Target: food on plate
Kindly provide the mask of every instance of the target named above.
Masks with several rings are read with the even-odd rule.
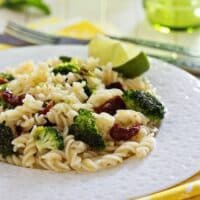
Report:
[[[0,160],[15,165],[31,168],[35,168],[51,170],[59,172],[74,171],[96,171],[121,164],[125,160],[131,157],[138,159],[146,157],[154,147],[155,143],[155,136],[158,130],[159,125],[164,117],[165,110],[163,105],[155,94],[155,91],[148,80],[142,75],[149,67],[148,59],[142,52],[128,61],[115,66],[111,63],[101,65],[99,59],[90,57],[86,60],[63,56],[38,64],[27,62],[0,74]]]

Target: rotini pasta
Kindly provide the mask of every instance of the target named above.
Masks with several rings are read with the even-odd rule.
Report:
[[[30,137],[23,152],[22,164],[24,167],[28,167],[33,168],[33,164],[34,165],[36,161],[36,157],[35,155],[37,152],[36,146],[33,138],[31,137]]]
[[[22,155],[18,156],[14,154],[9,156],[6,156],[4,159],[1,155],[0,160],[8,163],[13,165],[22,166]]]
[[[122,81],[119,76],[118,73],[113,71],[112,69],[112,65],[111,64],[107,64],[109,65],[103,68],[105,69],[103,69],[101,77],[104,83],[105,84],[107,85],[113,82]]]
[[[42,109],[43,102],[42,102],[38,100],[34,99],[34,97],[28,94],[25,97],[24,102],[23,100],[23,105],[19,106],[18,106],[14,109],[6,110],[8,111],[2,112],[0,114],[0,122],[4,122],[4,120],[9,127],[10,122],[11,123],[17,123],[17,121],[21,119],[24,115],[32,114],[36,113]]]
[[[29,140],[30,136],[30,134],[28,133],[24,134],[22,134],[22,135],[16,138],[12,141],[12,143],[14,146],[13,148],[14,152],[23,152]]]
[[[73,121],[73,119],[77,114],[77,112],[71,109],[71,108],[68,104],[64,103],[57,103],[47,114],[47,119],[52,123],[56,124],[61,130],[65,128],[67,126],[71,125]]]
[[[60,172],[70,171],[70,167],[69,167],[67,162],[66,162],[61,154],[56,152],[49,152],[47,153],[37,160],[38,167],[46,169],[55,171]]]
[[[120,96],[122,95],[122,91],[118,89],[108,89],[110,90],[105,89],[101,89],[99,90],[90,96],[89,101],[88,99],[88,103],[90,103],[94,106],[98,106],[102,104],[108,100],[116,96]]]
[[[150,94],[154,94],[153,89],[149,82],[142,77],[130,79],[125,78],[119,73],[114,71],[111,63],[104,66],[99,66],[99,60],[94,58],[90,58],[86,61],[73,59],[70,61],[65,62],[58,58],[54,58],[37,66],[32,62],[24,63],[17,68],[8,72],[13,76],[12,80],[7,81],[5,89],[1,91],[0,99],[3,103],[0,108],[0,126],[4,128],[0,131],[0,137],[5,137],[12,138],[10,143],[3,139],[3,146],[3,151],[0,145],[0,160],[7,163],[23,167],[43,169],[59,172],[78,171],[78,172],[85,171],[92,172],[121,164],[126,159],[133,157],[137,159],[145,158],[153,149],[155,145],[155,136],[158,130],[156,127],[156,122],[152,116],[151,110],[147,112],[142,110],[144,105],[148,106],[146,102],[143,104],[132,102],[126,102],[126,92],[140,92],[140,101],[145,95],[160,106],[156,97],[149,97]],[[153,110],[154,114],[159,111]],[[3,131],[6,133],[2,136]]]

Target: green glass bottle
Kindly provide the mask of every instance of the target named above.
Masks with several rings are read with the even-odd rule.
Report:
[[[167,27],[174,30],[184,30],[192,28],[200,27],[200,0],[143,0],[145,10],[148,18],[150,22],[156,26]]]

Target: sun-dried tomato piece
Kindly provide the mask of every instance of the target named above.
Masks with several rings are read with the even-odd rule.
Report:
[[[16,135],[19,136],[21,135],[23,128],[21,126],[17,125],[16,128]]]
[[[0,85],[8,82],[8,80],[4,78],[0,77]]]
[[[124,90],[122,84],[119,82],[114,82],[108,85],[106,85],[106,89],[113,89],[114,88],[119,89],[123,91]]]
[[[125,109],[126,107],[121,97],[119,96],[117,96],[115,97],[111,99],[110,99],[103,104],[98,107],[95,107],[94,109],[96,113],[99,113],[104,112],[108,113],[112,115],[116,114],[117,110],[121,109]]]
[[[47,114],[54,105],[54,103],[55,102],[51,101],[49,102],[43,106],[43,110],[40,111],[40,114],[45,114],[43,115]]]
[[[1,95],[2,99],[7,103],[15,107],[23,104],[23,100],[25,97],[25,95],[23,94],[18,96],[14,96],[13,93],[7,90],[6,90],[2,92]]]
[[[114,125],[111,129],[110,131],[110,135],[113,139],[117,141],[124,140],[128,140],[139,132],[140,129],[140,125],[138,125],[128,128],[124,128],[122,127],[118,124],[114,124]]]

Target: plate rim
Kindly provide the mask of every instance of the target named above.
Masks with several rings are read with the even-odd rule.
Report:
[[[9,49],[5,51],[1,52],[0,51],[0,56],[6,56],[4,55],[17,52],[30,51],[35,51],[39,49],[37,48],[56,48],[54,49],[61,48],[86,48],[85,46],[81,46],[81,47],[77,45],[62,45],[58,46],[54,45],[45,45],[43,46],[37,46],[23,47],[15,49]],[[194,79],[192,80],[199,82],[199,80],[195,77],[184,70],[176,67],[176,66],[169,64],[166,65],[173,68],[176,68],[176,71],[179,72],[180,72],[186,76],[190,79]],[[172,184],[168,184],[164,185],[157,190],[151,192],[156,192],[160,191],[164,189],[166,189],[173,186]],[[177,184],[192,176],[198,172],[200,170],[197,170],[197,171],[190,174],[185,175],[185,176],[184,180],[180,180],[180,182],[176,182],[175,184]],[[161,61],[157,59],[151,58],[152,61],[159,62],[162,64],[166,62]],[[148,195],[150,193],[148,192],[144,193],[142,196]],[[27,169],[31,172],[32,170]],[[124,163],[121,165],[125,165]]]

